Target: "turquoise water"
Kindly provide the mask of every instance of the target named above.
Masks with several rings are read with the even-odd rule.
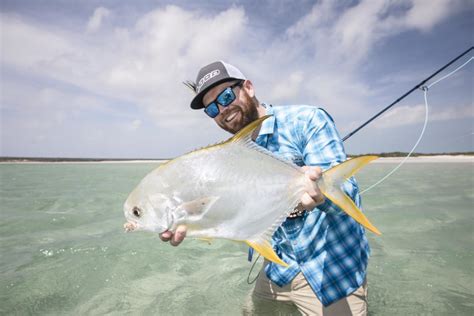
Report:
[[[188,240],[176,249],[161,242],[158,237],[147,233],[124,234],[122,205],[128,194],[143,176],[157,166],[153,164],[4,164],[0,166],[1,191],[0,254],[0,314],[111,314],[239,315],[245,298],[251,289],[246,280],[250,265],[246,260],[246,246],[227,241],[215,241],[210,245],[202,241]],[[368,234],[373,251],[369,267],[369,311],[371,315],[472,315],[474,311],[474,171],[472,163],[448,164],[407,164],[388,180],[364,195],[365,213],[384,234],[380,237]],[[360,172],[358,178],[362,188],[369,186],[395,165],[389,164],[372,164]]]

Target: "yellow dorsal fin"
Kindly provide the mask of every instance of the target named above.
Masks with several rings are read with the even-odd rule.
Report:
[[[281,260],[278,256],[274,251],[271,245],[268,241],[264,240],[258,241],[253,241],[245,240],[248,246],[252,247],[254,249],[260,254],[270,261],[288,268],[288,264]]]
[[[252,135],[252,132],[265,120],[271,116],[272,115],[266,115],[254,121],[249,124],[242,129],[229,140],[232,142],[241,141],[243,140],[250,139]]]
[[[266,115],[252,122],[239,131],[239,132],[232,137],[224,141],[218,143],[194,150],[179,157],[168,161],[168,162],[162,164],[155,170],[157,170],[165,166],[168,166],[176,160],[180,158],[194,154],[203,151],[219,148],[228,144],[232,142],[244,141],[251,140],[252,133],[263,121],[272,115]]]

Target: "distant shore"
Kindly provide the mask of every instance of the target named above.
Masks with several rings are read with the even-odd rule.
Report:
[[[425,156],[409,157],[406,161],[406,163],[474,163],[474,156],[470,155],[427,155]],[[381,157],[373,161],[373,163],[399,163],[406,158],[404,157]]]
[[[80,159],[68,158],[64,159],[58,158],[18,158],[0,157],[0,164],[129,164],[152,163],[160,164],[169,161],[170,159],[111,159]],[[449,155],[444,154],[442,155],[422,155],[408,158],[406,163],[474,163],[474,155],[463,155],[465,154]],[[401,156],[399,157],[380,157],[376,160],[372,163],[400,163],[406,156]]]
[[[79,160],[69,159],[65,160],[55,159],[54,160],[42,159],[27,158],[25,159],[18,159],[4,160],[0,160],[0,164],[128,164],[151,163],[156,163],[160,164],[169,161],[169,159],[160,159],[152,160],[154,159],[146,160],[132,160],[134,159],[126,160],[106,160],[108,159],[100,160],[90,160],[84,159]]]

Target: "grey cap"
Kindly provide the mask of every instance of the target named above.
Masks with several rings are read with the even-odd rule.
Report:
[[[216,61],[206,66],[202,67],[198,73],[195,84],[185,84],[191,86],[194,91],[196,95],[191,102],[191,109],[199,109],[204,108],[202,101],[204,95],[208,91],[215,86],[224,82],[232,80],[246,80],[246,78],[239,69],[234,66],[229,64],[222,61]]]

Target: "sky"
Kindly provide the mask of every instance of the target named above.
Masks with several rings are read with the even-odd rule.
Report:
[[[201,67],[218,59],[236,65],[253,83],[259,100],[274,106],[305,104],[323,108],[331,114],[341,135],[345,135],[423,80],[436,70],[474,44],[474,2],[467,0],[320,0],[202,1],[48,0],[0,0],[0,156],[92,158],[171,158],[230,137],[200,110],[191,110],[189,104],[194,94],[181,83],[186,80],[194,80]],[[474,151],[473,61],[452,76],[428,90],[429,119],[425,134],[416,151],[430,153]],[[344,143],[349,154],[409,151],[415,143],[423,127],[425,110],[422,90],[415,92]],[[453,70],[474,55],[473,51],[435,79]]]

